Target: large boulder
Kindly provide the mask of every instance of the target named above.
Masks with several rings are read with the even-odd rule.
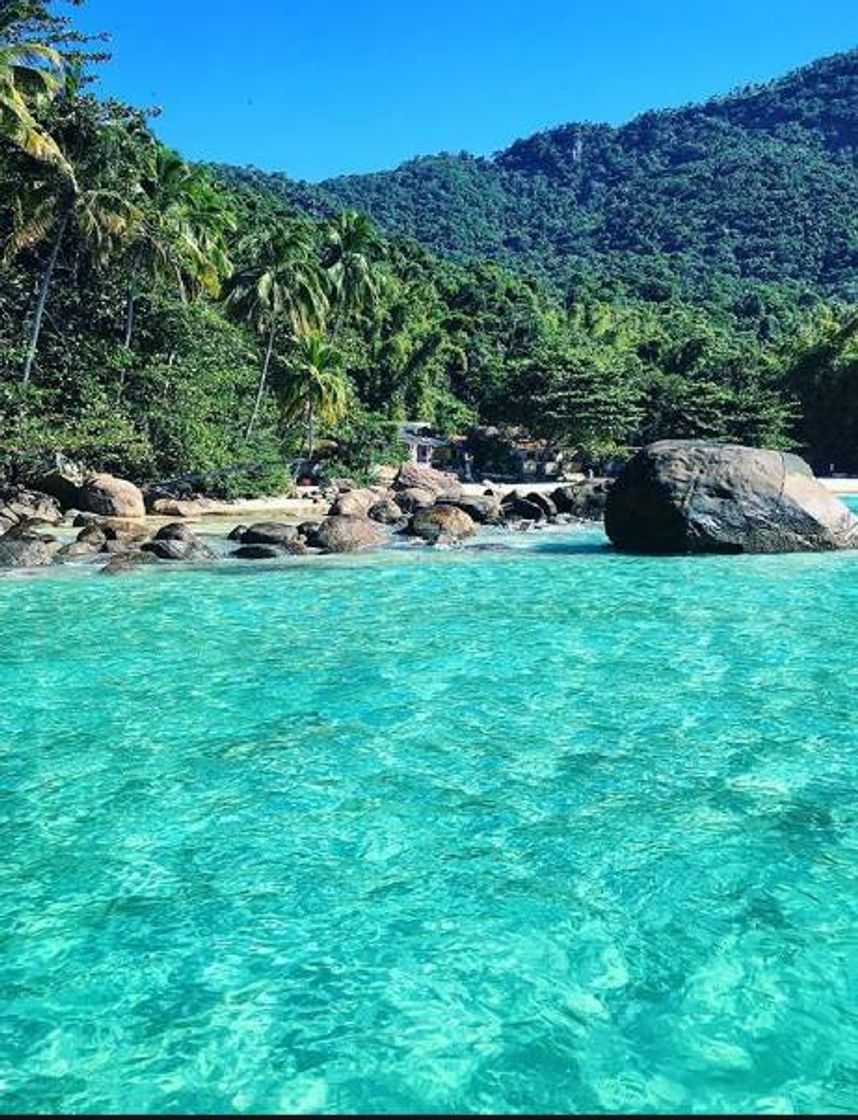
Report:
[[[452,497],[459,497],[462,492],[461,484],[455,475],[439,471],[432,468],[411,463],[402,463],[392,488],[398,491],[417,489],[428,491],[437,497],[441,495]]]
[[[558,512],[584,520],[603,520],[608,495],[612,484],[612,479],[602,478],[593,478],[562,486],[552,492],[551,496]]]
[[[494,525],[500,523],[503,519],[503,511],[500,501],[497,497],[489,495],[467,496],[463,495],[457,498],[440,497],[438,505],[450,505],[463,511],[475,522],[482,524]]]
[[[451,504],[439,504],[430,509],[419,511],[412,516],[408,531],[412,535],[418,536],[430,543],[441,543],[457,541],[474,535],[476,528],[474,521],[465,511]]]
[[[816,480],[807,464],[797,456],[777,451],[693,441],[661,441],[641,449],[626,465],[608,494],[604,528],[616,548],[632,551],[664,553],[716,553],[818,551],[858,547],[858,519]]]
[[[349,516],[328,516],[316,529],[309,541],[310,544],[331,553],[350,553],[380,546],[388,537],[378,524],[365,517]]]
[[[145,517],[146,513],[143,495],[140,489],[129,481],[117,478],[108,474],[89,475],[85,480],[80,491],[78,504],[82,511],[94,513],[102,516],[137,519]]]

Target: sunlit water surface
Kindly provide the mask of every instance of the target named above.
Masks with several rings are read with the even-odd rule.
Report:
[[[858,1106],[858,749],[858,555],[652,559],[611,554],[597,529],[510,536],[514,549],[452,551],[140,573],[115,580],[80,572],[0,579],[0,939],[0,1107],[7,1111],[847,1111]]]

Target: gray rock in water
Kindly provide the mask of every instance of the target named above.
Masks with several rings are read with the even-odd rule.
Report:
[[[41,567],[49,565],[52,561],[53,551],[44,541],[33,539],[12,539],[5,537],[0,539],[0,567],[11,568]]]
[[[57,560],[87,559],[91,559],[98,555],[101,550],[103,542],[101,543],[91,540],[77,540],[59,548],[55,555]]]
[[[257,523],[246,529],[241,538],[241,543],[247,545],[255,544],[268,545],[284,544],[296,540],[298,536],[298,529],[296,525],[273,522],[271,523]]]
[[[503,510],[499,499],[493,496],[479,495],[481,496],[463,496],[456,498],[441,497],[438,501],[438,505],[451,505],[465,512],[474,522],[492,525],[500,523],[503,519]]]
[[[526,493],[525,500],[538,507],[542,512],[546,519],[552,519],[557,515],[558,509],[551,497],[544,493],[537,491]]]
[[[332,516],[325,519],[307,542],[330,553],[346,553],[360,551],[379,546],[386,542],[387,536],[378,524],[364,517],[350,516]]]
[[[660,441],[640,450],[624,468],[608,494],[605,519],[605,530],[616,548],[632,551],[664,553],[769,553],[799,551],[823,551],[858,547],[858,519],[816,480],[807,464],[800,457],[778,451],[692,441]]]
[[[474,535],[476,528],[474,521],[465,511],[451,504],[440,504],[430,509],[418,511],[412,516],[408,531],[411,535],[418,536],[430,543],[441,543],[461,540]]]
[[[510,520],[519,520],[535,522],[546,520],[547,514],[543,506],[521,496],[514,491],[505,496],[502,501],[503,515]]]
[[[185,541],[198,543],[198,539],[192,531],[185,524],[176,522],[163,526],[155,535],[155,540],[164,540]]]
[[[598,521],[603,519],[608,496],[613,480],[603,478],[597,479],[593,478],[563,486],[552,492],[551,496],[559,513],[567,514],[580,519]]]
[[[195,561],[200,562],[216,560],[218,556],[206,545],[196,538],[188,539],[161,539],[157,538],[142,545],[142,551],[153,555],[161,560],[170,561]]]

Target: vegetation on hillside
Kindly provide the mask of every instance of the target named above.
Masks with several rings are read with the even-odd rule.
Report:
[[[449,433],[476,424],[517,424],[595,459],[655,437],[702,435],[805,449],[820,466],[856,469],[855,328],[851,307],[789,272],[748,279],[699,265],[706,292],[686,290],[656,257],[617,256],[613,266],[572,255],[576,279],[562,299],[537,277],[513,274],[494,261],[440,259],[413,239],[384,237],[356,208],[308,213],[245,175],[228,184],[163,147],[141,111],[94,96],[86,75],[99,59],[98,46],[78,36],[47,0],[4,0],[0,9],[0,466],[13,473],[49,451],[144,481],[185,478],[212,493],[255,493],[288,485],[288,464],[314,454],[328,456],[330,472],[361,474],[399,455],[395,421],[420,418]],[[481,194],[484,180],[472,167],[466,193]],[[830,261],[847,270],[834,240]],[[437,202],[448,226],[460,217]],[[491,175],[512,174],[497,163]],[[563,193],[548,185],[546,199]]]
[[[821,293],[847,299],[858,298],[858,49],[816,62],[778,81],[677,110],[646,113],[622,127],[574,123],[520,140],[491,159],[448,153],[413,160],[390,172],[340,177],[315,186],[247,168],[217,168],[225,179],[271,189],[292,205],[321,217],[345,206],[367,212],[387,235],[413,237],[441,256],[462,260],[488,257],[523,274],[538,277],[563,296],[578,285],[582,276],[599,276],[642,298],[707,296],[730,281],[796,282]]]

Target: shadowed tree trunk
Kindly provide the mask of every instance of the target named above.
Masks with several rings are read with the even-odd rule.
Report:
[[[72,209],[70,205],[65,211],[58,227],[50,255],[44,269],[40,285],[24,362],[22,370],[22,383],[27,384],[30,380],[39,342],[52,281],[63,240],[71,218]]]
[[[249,440],[256,423],[262,400],[273,353],[276,329],[276,323],[273,321],[269,334],[268,342],[253,410],[245,436],[245,443]]]

